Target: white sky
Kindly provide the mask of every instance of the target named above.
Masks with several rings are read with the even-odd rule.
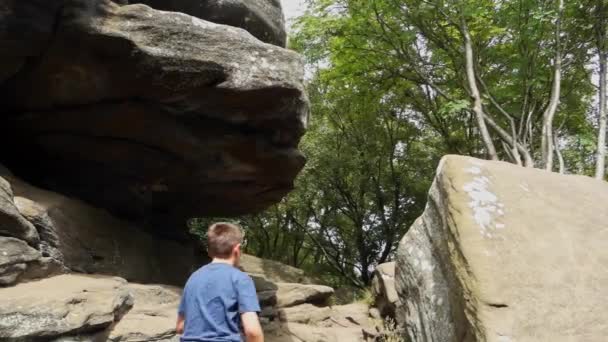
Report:
[[[302,14],[303,14],[305,7],[305,0],[281,0],[282,2],[284,12],[288,23],[293,19],[297,17]]]

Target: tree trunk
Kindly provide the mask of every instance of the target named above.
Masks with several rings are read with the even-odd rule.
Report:
[[[561,174],[565,174],[565,163],[561,149],[558,144],[558,140],[556,135],[554,135],[554,141],[553,141],[555,152],[558,158],[559,166],[559,173]]]
[[[608,42],[606,22],[608,16],[606,14],[608,7],[603,4],[603,0],[597,0],[597,21],[596,25],[597,43],[600,70],[599,89],[599,102],[598,115],[599,119],[598,132],[598,143],[596,157],[596,171],[595,178],[602,181],[605,177],[606,163],[605,165],[606,147],[606,138],[608,118],[607,99],[606,93],[608,85]]]
[[[555,36],[555,49],[554,76],[549,105],[545,111],[543,117],[542,136],[541,145],[543,161],[546,170],[551,171],[553,170],[554,141],[553,134],[553,122],[559,105],[561,93],[562,65],[561,23],[564,6],[563,0],[558,0],[558,16],[556,21]]]
[[[461,18],[461,29],[463,37],[466,67],[466,75],[472,97],[474,101],[473,106],[473,112],[475,113],[478,126],[484,144],[487,150],[487,153],[490,159],[494,160],[498,160],[496,149],[492,140],[485,121],[486,116],[483,109],[483,105],[480,92],[476,80],[474,66],[474,58],[472,42],[465,19]]]
[[[519,152],[524,155],[524,166],[530,168],[534,168],[534,162],[531,155],[529,150],[511,136],[502,128],[491,118],[486,116],[485,118],[487,123],[491,128],[495,130],[499,137],[503,140],[508,144],[512,146],[516,146]]]

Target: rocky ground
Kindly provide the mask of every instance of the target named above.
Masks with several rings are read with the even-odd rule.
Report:
[[[131,283],[117,277],[76,274],[65,274],[20,284],[0,290],[0,341],[113,341],[117,342],[154,341],[179,341],[175,331],[176,314],[181,294],[181,288],[162,285],[146,285]],[[284,265],[246,256],[242,267],[252,272],[263,308],[261,315],[267,342],[313,342],[372,341],[375,334],[376,321],[370,317],[370,308],[363,303],[338,306],[327,306],[328,301],[334,292],[332,288],[318,285],[288,282],[284,281],[307,281],[301,271]],[[259,273],[261,264],[272,264],[269,274]]]

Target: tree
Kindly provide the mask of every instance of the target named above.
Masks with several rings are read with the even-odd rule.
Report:
[[[587,19],[577,3],[554,0],[501,1],[483,0],[312,0],[310,13],[301,22],[299,37],[315,42],[315,55],[323,57],[334,75],[360,77],[386,88],[389,96],[399,97],[401,107],[409,107],[419,114],[419,119],[443,136],[447,145],[451,143],[450,135],[456,131],[467,133],[469,146],[467,154],[511,161],[521,165],[553,168],[554,152],[563,163],[563,170],[575,155],[577,161],[586,158],[587,146],[572,142],[582,135],[586,136],[592,127],[589,123],[582,125],[588,112],[592,89],[590,73],[587,69],[589,42]],[[452,127],[459,120],[458,130]],[[447,113],[456,107],[459,111]]]
[[[595,177],[600,180],[604,180],[606,167],[605,161],[606,151],[606,144],[607,118],[608,114],[607,104],[608,70],[608,5],[605,0],[596,0],[594,18],[595,39],[599,68],[598,108],[598,139],[596,157],[596,168]]]

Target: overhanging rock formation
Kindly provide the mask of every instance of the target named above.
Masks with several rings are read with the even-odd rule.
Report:
[[[450,156],[443,159],[429,197],[427,208],[400,243],[396,265],[396,284],[400,299],[397,315],[405,326],[409,340],[446,342],[467,341],[507,342],[522,341],[605,341],[608,334],[608,267],[608,211],[604,208],[608,202],[608,184],[580,176],[565,176],[534,169],[528,169],[505,163],[480,161],[472,158]]]
[[[280,0],[131,0],[130,3],[143,3],[160,10],[181,12],[216,23],[228,25],[243,28],[262,41],[279,46],[285,47],[286,43],[286,35],[284,17],[282,12]]]
[[[1,161],[18,176],[35,185],[85,200],[120,217],[150,228],[156,234],[175,239],[186,239],[185,219],[195,216],[224,216],[257,212],[278,201],[293,188],[293,180],[306,162],[297,147],[308,120],[308,104],[303,85],[303,63],[298,55],[275,45],[264,43],[243,29],[214,23],[181,13],[160,11],[141,4],[128,4],[104,0],[19,1],[0,0],[0,43],[0,103],[3,132]],[[234,10],[235,21],[244,20],[240,15],[263,17],[274,37],[265,40],[281,46],[282,27],[279,2],[258,0],[253,12]],[[173,1],[171,10],[188,10],[188,1]],[[261,38],[255,26],[241,25]]]

